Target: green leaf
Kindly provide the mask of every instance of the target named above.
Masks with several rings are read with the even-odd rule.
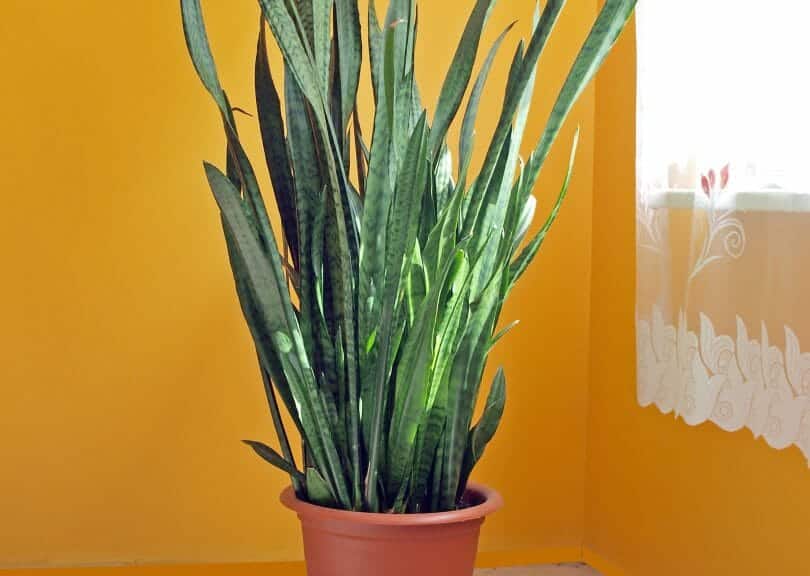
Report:
[[[299,414],[300,421],[319,469],[328,470],[341,503],[349,505],[344,479],[337,451],[328,431],[328,423],[323,399],[319,393],[313,372],[308,359],[298,323],[286,289],[278,252],[271,249],[269,262],[261,247],[246,216],[243,203],[237,191],[223,173],[206,162],[205,167],[210,186],[221,211],[227,232],[231,236],[235,249],[245,264],[246,280],[254,300],[259,317],[248,322],[262,325],[273,336],[273,341],[278,342],[278,333],[284,333],[293,344],[288,352],[271,347],[267,350],[261,350],[263,354],[276,356],[289,383]],[[266,346],[267,342],[263,340],[259,344]]]
[[[390,494],[396,494],[410,475],[413,462],[416,436],[428,403],[430,391],[428,374],[431,364],[440,299],[444,291],[444,286],[451,269],[451,265],[460,266],[467,257],[463,250],[458,250],[452,262],[442,271],[440,281],[432,285],[414,326],[403,345],[402,357],[397,366],[395,381],[394,402],[388,440],[388,464],[385,477],[386,491]]]
[[[475,249],[484,252],[484,256],[479,261],[474,271],[471,292],[475,298],[488,283],[493,271],[492,254],[499,244],[500,237],[503,232],[499,219],[501,215],[500,200],[500,193],[513,147],[512,147],[511,129],[503,143],[501,152],[494,170],[488,187],[478,199],[474,199],[470,214],[478,211],[477,223],[474,227],[473,240]]]
[[[390,25],[386,28],[385,35],[383,69],[383,85],[385,96],[385,105],[386,119],[391,139],[395,144],[397,135],[395,133],[395,120],[394,116],[395,112],[397,79],[395,68],[395,60],[394,56],[395,44],[394,45],[396,23]],[[396,164],[396,157],[394,161]]]
[[[292,352],[293,346],[291,339],[282,331],[281,330],[274,332],[271,336],[275,345],[277,350],[282,354],[288,354]]]
[[[428,398],[427,409],[431,409],[441,388],[447,385],[447,378],[459,346],[468,326],[470,297],[469,288],[471,277],[470,273],[472,264],[467,260],[457,261],[451,273],[448,289],[444,297],[446,302],[442,308],[437,333],[433,363],[431,370],[430,392]]]
[[[499,368],[494,378],[483,413],[479,421],[471,430],[468,437],[458,492],[463,493],[472,470],[481,458],[486,447],[493,437],[500,423],[504,410],[506,397],[504,369]]]
[[[256,454],[269,463],[290,475],[296,481],[303,481],[304,475],[295,468],[294,464],[287,460],[270,447],[260,442],[249,440],[243,440],[243,443],[251,447]]]
[[[398,82],[410,72],[407,68],[412,47],[410,43],[412,30],[415,23],[415,16],[416,4],[415,0],[389,0],[384,26],[393,31],[394,53],[398,56],[393,69]]]
[[[317,311],[320,317],[325,317],[324,293],[325,291],[325,278],[323,262],[324,237],[324,233],[326,206],[326,193],[324,189],[312,211],[311,255],[312,283],[315,287],[315,294],[317,306]]]
[[[457,262],[450,274],[447,292],[444,297],[446,301],[441,310],[436,334],[432,365],[430,371],[428,396],[423,421],[420,425],[415,452],[416,460],[412,476],[412,482],[415,500],[415,506],[428,505],[427,496],[428,484],[431,468],[434,464],[437,452],[441,450],[442,437],[447,421],[447,407],[449,391],[449,371],[466,329],[469,316],[469,300],[470,263],[465,259]]]
[[[294,263],[297,269],[299,258],[298,233],[298,219],[296,210],[294,186],[292,178],[279,96],[272,76],[267,55],[266,37],[264,22],[261,20],[255,67],[255,88],[258,118],[266,160],[286,240],[292,253]]]
[[[495,0],[477,0],[465,28],[442,86],[431,131],[430,148],[437,156],[448,130],[460,106],[470,80],[477,53],[482,31]]]
[[[272,228],[263,198],[259,189],[258,182],[254,170],[239,139],[234,125],[229,122],[227,117],[223,116],[223,123],[228,143],[230,153],[233,157],[235,168],[241,181],[241,186],[244,191],[252,222],[255,225],[261,247],[266,254],[277,254],[277,247],[275,243],[275,234]]]
[[[405,291],[405,299],[408,316],[408,326],[413,324],[417,311],[427,292],[429,282],[422,257],[419,243],[417,239],[411,257],[410,262],[406,264],[407,269]]]
[[[325,100],[324,95],[325,85],[321,85],[321,80],[316,70],[315,63],[309,48],[298,32],[296,22],[282,0],[259,0],[264,15],[269,24],[287,65],[298,83],[303,93],[320,119],[325,113]]]
[[[364,142],[357,109],[356,101],[352,116],[353,124],[352,130],[354,137],[354,142],[356,158],[359,193],[359,197],[365,197],[367,184],[367,168],[369,157],[369,152]],[[362,213],[362,200],[358,197],[358,201],[361,206],[356,212],[358,216],[358,220],[362,220],[359,215]],[[360,229],[360,221],[357,225],[358,232]]]
[[[341,88],[341,114],[342,122],[340,126],[341,131],[345,131],[355,104],[358,88],[362,54],[361,33],[358,6],[356,0],[335,0],[336,18],[336,32],[338,47]]]
[[[429,499],[432,479],[437,456],[440,452],[442,447],[442,434],[446,420],[446,393],[447,387],[443,386],[432,408],[426,415],[425,422],[418,430],[414,462],[410,482],[411,497],[409,503],[410,507],[409,511],[415,513],[430,511],[436,511],[436,507],[432,507]],[[441,474],[437,474],[439,481]]]
[[[307,45],[313,46],[315,42],[314,27],[314,13],[313,0],[285,0],[288,4],[290,8],[295,10],[296,14],[294,20],[300,29],[299,33]]]
[[[242,177],[236,156],[226,138],[226,174],[228,178],[239,191],[242,192]],[[225,117],[225,121],[234,127],[232,128],[238,139],[238,131],[233,113],[233,109],[226,94],[224,94],[229,114]]]
[[[346,269],[346,251],[340,249],[340,243],[336,238],[342,232],[336,229],[334,218],[330,224],[328,217],[325,230],[327,248],[326,269],[326,296],[325,300],[328,323],[335,326],[331,330],[334,340],[337,379],[336,387],[339,402],[343,403],[338,408],[338,412],[344,414],[348,420],[346,434],[341,431],[332,433],[340,452],[346,455],[348,463],[345,470],[350,481],[352,507],[360,506],[361,476],[359,457],[360,449],[359,406],[359,382],[355,316],[353,309],[353,295],[346,283],[346,278],[350,278]],[[321,338],[325,337],[328,332],[321,330]],[[326,350],[326,342],[322,342],[323,346]]]
[[[379,97],[382,90],[382,74],[384,46],[384,36],[380,26],[376,11],[376,0],[369,0],[368,17],[367,21],[370,68],[372,80],[372,85],[376,109],[379,109]]]
[[[337,507],[337,502],[335,496],[333,495],[328,483],[318,471],[314,468],[306,468],[306,482],[308,499],[312,503],[320,506],[329,507]]]
[[[272,347],[272,340],[267,328],[261,320],[261,313],[249,286],[248,275],[244,261],[235,245],[235,240],[223,218],[223,229],[225,236],[227,249],[241,308],[257,348],[261,366],[267,371],[270,377],[275,384],[285,406],[290,413],[298,430],[302,430],[299,414],[288,382],[280,362]],[[276,400],[268,397],[269,403]],[[271,389],[265,391],[272,393]]]
[[[231,179],[238,174],[246,194],[254,223],[258,229],[259,239],[265,251],[269,253],[275,240],[263,200],[260,193],[253,169],[239,140],[231,108],[225,93],[221,88],[207,38],[200,8],[199,0],[180,0],[185,34],[188,48],[196,69],[204,85],[212,95],[220,110],[226,134],[229,152],[229,171]]]
[[[313,14],[313,34],[314,38],[313,49],[316,67],[318,72],[321,85],[324,89],[329,85],[330,55],[330,47],[331,43],[330,32],[332,21],[332,14],[333,0],[312,0]]]
[[[579,130],[576,131],[574,138],[566,175],[558,197],[551,211],[544,224],[539,231],[510,266],[509,277],[510,275],[510,287],[514,285],[523,274],[536,255],[548,232],[558,215],[570,184],[579,138]]]
[[[204,86],[211,94],[221,111],[229,110],[224,93],[219,81],[207,37],[199,0],[181,0],[181,9],[185,39],[194,66]]]
[[[436,198],[435,200],[437,213],[441,213],[450,200],[455,187],[452,176],[453,169],[452,162],[452,155],[448,147],[445,145],[436,164],[434,174],[434,186]]]
[[[322,288],[323,277],[321,260],[315,261],[313,255],[322,248],[323,241],[315,239],[316,214],[324,206],[323,194],[324,184],[320,171],[318,144],[310,118],[310,108],[295,79],[285,66],[287,72],[285,80],[285,93],[287,124],[287,143],[290,165],[295,168],[294,190],[295,198],[295,217],[299,248],[298,263],[299,270],[300,324],[308,354],[312,357],[322,359],[326,353],[316,354],[315,349],[318,319],[323,315],[323,305],[318,311],[316,298],[323,295]],[[329,376],[333,376],[333,371],[325,370]]]
[[[403,262],[412,253],[416,241],[419,222],[419,210],[427,183],[428,165],[426,143],[427,133],[426,114],[424,111],[409,141],[398,178],[393,202],[388,218],[386,248],[386,300],[396,298],[403,275]]]
[[[470,95],[462,123],[459,141],[459,183],[464,181],[472,155],[475,132],[475,126],[481,97],[497,53],[504,39],[514,26],[516,22],[512,22],[499,36],[493,44],[480,70]]]
[[[478,178],[478,184],[481,190],[488,190],[495,170],[502,152],[503,143],[511,131],[514,117],[525,95],[527,87],[535,76],[537,62],[558,19],[564,0],[548,0],[542,13],[534,28],[533,33],[523,58],[515,58],[507,87],[503,108]],[[470,234],[477,222],[479,208],[475,207],[465,214],[464,231]]]
[[[296,473],[291,474],[291,481],[297,494],[302,494],[302,479],[296,468],[294,456],[291,449],[288,437],[281,415],[272,381],[269,373],[264,367],[261,360],[261,355],[257,353],[259,357],[259,367],[273,423],[282,451],[285,462],[292,466]]]
[[[429,510],[434,511],[440,511],[441,499],[443,492],[443,487],[442,483],[444,478],[443,468],[446,458],[446,442],[440,441],[436,451],[435,457],[433,461],[429,499]]]
[[[525,165],[521,158],[520,163],[521,170],[519,176],[514,182],[503,224],[505,232],[502,237],[498,251],[497,260],[502,263],[512,258],[516,250],[519,246],[532,222],[536,206],[536,201],[526,186],[526,178]]]
[[[386,228],[390,208],[393,200],[394,188],[390,173],[391,152],[390,125],[387,116],[386,91],[380,87],[375,114],[360,233],[359,276],[357,289],[359,337],[361,342],[368,342],[380,323],[385,276]],[[368,349],[360,362],[363,367],[361,396],[364,408],[364,437],[368,451],[376,443],[371,437],[372,411],[377,402],[374,397],[378,390],[371,383],[376,381],[375,371],[377,366],[376,349]],[[370,18],[376,19],[371,1],[370,6]],[[383,71],[380,66],[378,81],[382,82]],[[367,492],[375,489],[366,482]],[[370,40],[372,52],[374,54],[374,42]]]
[[[360,388],[357,323],[354,288],[355,284],[357,249],[353,218],[350,214],[351,207],[348,195],[354,193],[345,179],[345,174],[335,175],[341,165],[334,163],[334,154],[326,154],[330,180],[326,188],[327,205],[324,232],[326,251],[325,265],[327,269],[328,287],[332,315],[342,335],[342,342],[348,405],[346,412],[349,420],[348,443],[346,450],[350,458],[350,474],[352,493],[352,507],[359,507],[361,503],[360,436],[359,408]],[[339,378],[344,376],[344,372],[338,372]]]
[[[529,188],[533,187],[546,158],[570,110],[587,85],[599,69],[630,17],[636,4],[636,0],[606,0],[593,26],[570,71],[553,107],[542,136],[527,167],[528,176],[527,180]]]
[[[443,269],[445,262],[453,255],[456,239],[456,234],[464,198],[464,190],[458,185],[452,196],[449,203],[438,217],[436,224],[429,234],[423,254],[428,274],[429,281],[434,282],[439,270]]]
[[[534,196],[530,195],[526,200],[520,213],[518,221],[515,227],[510,229],[514,229],[514,236],[510,248],[510,255],[515,253],[523,240],[528,229],[533,220],[536,209],[537,202]]]
[[[369,454],[368,477],[366,481],[366,502],[374,510],[379,508],[377,479],[380,472],[384,442],[382,432],[388,394],[389,368],[392,357],[391,343],[394,338],[393,320],[395,315],[395,306],[399,296],[404,261],[416,240],[418,212],[414,207],[420,205],[427,177],[426,144],[427,140],[426,117],[424,112],[411,139],[397,186],[390,218],[386,213],[387,224],[378,234],[386,236],[384,253],[385,257],[384,267],[387,272],[380,293],[382,297],[379,309],[381,313],[376,339],[377,346],[366,361],[368,366],[363,403],[370,415],[370,426],[366,429],[367,447]]]
[[[496,344],[513,329],[521,322],[519,320],[515,320],[505,327],[492,337],[488,350],[488,352],[493,349]]]
[[[479,218],[475,226],[479,242],[474,244],[475,250],[483,250],[477,275],[473,282],[473,294],[477,295],[480,289],[491,275],[503,257],[498,250],[504,238],[511,230],[505,228],[505,223],[513,196],[512,192],[519,190],[514,184],[516,168],[533,94],[537,68],[533,68],[519,98],[516,113],[507,140],[510,144],[501,170],[500,159],[489,185],[484,210],[479,213]],[[484,236],[492,233],[496,240],[485,244],[480,241]],[[538,23],[540,16],[537,10],[534,17],[535,27]]]
[[[454,509],[461,478],[461,469],[466,442],[466,436],[469,428],[486,359],[486,353],[493,328],[497,320],[501,278],[502,274],[499,270],[484,290],[480,298],[472,305],[469,323],[454,360],[451,371],[448,404],[448,421],[445,436],[445,460],[443,467],[441,507],[445,509]]]

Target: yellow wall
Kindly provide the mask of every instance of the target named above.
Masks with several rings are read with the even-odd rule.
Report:
[[[294,561],[301,558],[296,522],[275,500],[286,480],[239,445],[240,438],[273,438],[249,340],[236,303],[215,207],[204,182],[201,161],[221,159],[223,142],[214,108],[199,84],[186,55],[176,0],[144,0],[124,6],[110,1],[42,2],[4,0],[0,29],[0,100],[3,218],[0,228],[0,324],[0,566],[136,562],[243,562]],[[594,95],[590,90],[577,108],[540,182],[539,199],[545,207],[557,191],[575,124],[582,124],[584,137],[570,200],[549,243],[504,313],[524,320],[492,359],[506,366],[510,387],[506,421],[477,476],[503,491],[508,507],[487,523],[481,544],[488,562],[536,558],[573,559],[583,536],[591,210]],[[236,105],[252,109],[251,78],[257,11],[254,1],[208,0],[204,4],[224,84]],[[427,101],[433,101],[471,1],[421,1],[419,63]],[[570,2],[545,59],[528,135],[537,138],[562,77],[595,14],[595,0]],[[520,17],[519,34],[527,35],[533,0],[502,0],[492,20],[488,41],[510,20]],[[502,91],[494,88],[486,95],[480,134],[492,129]],[[253,159],[261,159],[256,126],[244,118],[240,123]],[[502,87],[516,32],[491,81]]]
[[[634,233],[635,65],[634,34],[629,30],[604,68],[597,84],[593,238],[591,368],[585,546],[631,576],[735,575],[746,576],[810,573],[810,558],[807,554],[810,531],[810,480],[805,459],[796,448],[779,453],[744,431],[730,434],[710,424],[692,428],[652,408],[640,409],[635,400],[634,319]]]

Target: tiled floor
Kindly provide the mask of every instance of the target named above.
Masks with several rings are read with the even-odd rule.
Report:
[[[489,569],[480,570],[476,572],[476,576],[599,576],[598,572],[586,565],[582,564],[562,564],[560,565],[549,565],[509,568]]]

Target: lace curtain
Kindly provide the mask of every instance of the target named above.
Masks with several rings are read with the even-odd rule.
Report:
[[[806,69],[810,38],[805,29],[810,13],[807,3],[794,0],[771,0],[767,3],[744,0],[641,0],[637,12],[639,81],[637,191],[637,320],[638,402],[643,406],[654,406],[692,426],[709,421],[730,432],[746,429],[776,449],[798,446],[810,461],[810,173],[807,168],[810,157],[810,81]]]

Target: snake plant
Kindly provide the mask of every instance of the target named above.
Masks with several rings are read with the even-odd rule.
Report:
[[[197,73],[219,109],[227,142],[225,171],[205,162],[204,169],[219,210],[239,301],[253,339],[279,448],[255,441],[245,441],[259,456],[288,474],[299,498],[321,505],[357,511],[406,513],[448,510],[462,506],[467,479],[496,430],[504,410],[505,378],[502,369],[494,376],[481,418],[473,425],[473,414],[488,353],[503,333],[494,334],[505,298],[536,255],[559,211],[570,181],[577,140],[575,135],[568,171],[553,207],[535,236],[523,242],[536,213],[533,191],[541,169],[569,111],[610,50],[634,8],[635,0],[606,0],[559,93],[539,142],[524,163],[519,154],[534,87],[537,63],[565,4],[564,0],[550,0],[535,9],[531,38],[519,43],[512,58],[497,126],[487,142],[485,159],[476,174],[471,169],[476,119],[489,72],[509,27],[494,42],[472,80],[482,32],[496,0],[475,0],[431,116],[426,112],[417,86],[414,53],[418,27],[416,0],[391,0],[382,23],[370,0],[365,34],[374,100],[373,131],[369,142],[361,133],[357,101],[363,41],[358,0],[261,0],[255,71],[256,114],[281,226],[280,234],[273,230],[254,169],[239,139],[233,108],[219,80],[206,34],[199,0],[180,0],[186,42]],[[266,51],[268,26],[283,56],[283,71],[271,69]],[[286,410],[304,448],[299,458],[293,454],[281,411]],[[459,142],[448,143],[449,126],[460,119]]]

